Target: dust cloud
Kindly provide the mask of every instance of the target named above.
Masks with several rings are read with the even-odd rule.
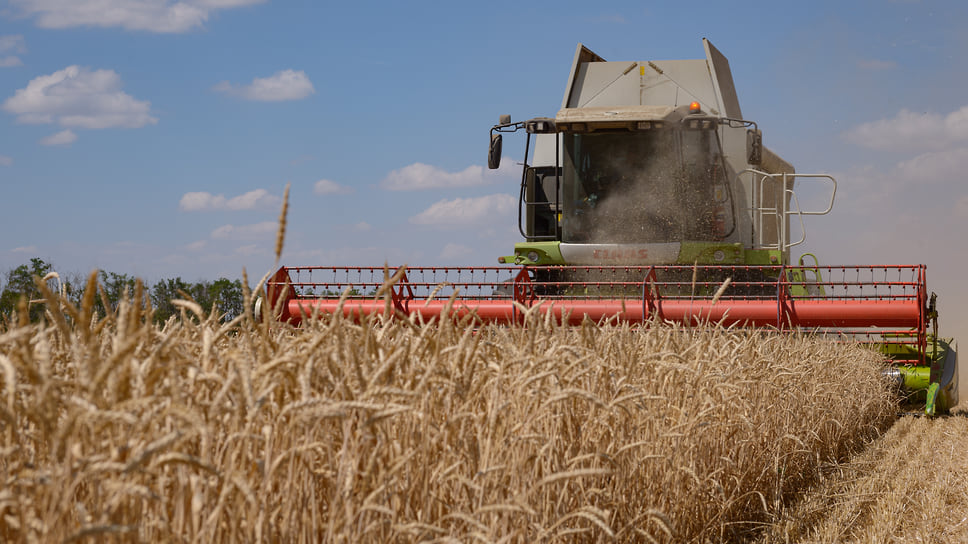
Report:
[[[642,243],[721,239],[728,206],[724,193],[717,195],[713,184],[722,180],[722,174],[717,175],[707,146],[699,145],[698,137],[709,136],[699,132],[685,133],[682,139],[672,138],[677,134],[672,131],[646,138],[611,135],[588,153],[589,161],[595,163],[585,171],[580,202],[576,204],[577,225],[566,232],[566,237],[579,241],[598,243]]]

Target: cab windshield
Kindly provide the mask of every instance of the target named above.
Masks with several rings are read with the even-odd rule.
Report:
[[[675,127],[632,132],[625,130],[563,134],[564,154],[562,196],[562,241],[590,243],[636,243],[722,240],[726,234],[725,225],[732,222],[725,174],[722,169],[721,151],[715,130],[689,129]]]

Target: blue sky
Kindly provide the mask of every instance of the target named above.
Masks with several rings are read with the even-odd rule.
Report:
[[[68,272],[85,272],[96,267],[156,279],[178,276],[189,281],[240,276],[243,265],[255,277],[272,267],[275,229],[283,187],[293,184],[284,264],[492,264],[516,242],[517,171],[484,169],[488,129],[503,112],[516,119],[555,115],[577,42],[582,42],[608,60],[702,58],[705,36],[729,58],[744,115],[763,128],[765,144],[804,172],[832,173],[841,182],[834,213],[808,222],[805,249],[831,264],[927,263],[929,288],[939,293],[946,332],[968,331],[968,293],[964,281],[968,195],[964,179],[968,166],[968,4],[959,1],[775,2],[486,2],[332,3],[294,0],[1,0],[0,5],[0,176],[5,204],[0,219],[0,272],[39,256]],[[519,158],[523,139],[505,140],[506,157]]]

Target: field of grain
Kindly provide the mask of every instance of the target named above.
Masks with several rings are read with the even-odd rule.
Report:
[[[905,417],[900,419],[879,439],[847,463],[829,467],[818,486],[810,490],[765,533],[762,542],[858,542],[873,543],[896,542],[968,542],[968,495],[965,491],[968,465],[968,418],[962,414],[936,419]]]
[[[844,460],[895,421],[895,398],[879,374],[880,357],[867,350],[808,338],[709,328],[692,330],[659,324],[647,329],[592,324],[569,329],[530,316],[523,327],[474,327],[467,323],[420,324],[401,319],[357,325],[337,318],[322,318],[297,329],[255,321],[250,313],[224,325],[191,302],[182,302],[182,316],[155,327],[137,305],[126,304],[107,318],[59,302],[49,293],[47,324],[7,323],[0,333],[0,538],[7,541],[75,541],[111,537],[126,541],[480,542],[698,542],[744,539],[780,515],[785,504],[823,477],[824,466]]]

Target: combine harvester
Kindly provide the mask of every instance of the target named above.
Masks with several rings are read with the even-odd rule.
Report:
[[[415,315],[424,320],[473,316],[479,321],[511,324],[522,320],[526,308],[566,323],[672,321],[687,324],[716,323],[818,333],[877,345],[893,363],[888,372],[932,414],[946,411],[957,402],[956,350],[953,341],[937,337],[936,296],[927,292],[925,265],[821,266],[811,253],[791,261],[791,248],[805,242],[804,216],[823,215],[831,211],[838,183],[829,175],[796,173],[793,166],[762,145],[761,129],[742,115],[727,59],[705,39],[706,59],[609,63],[579,43],[557,117],[514,122],[506,115],[490,130],[489,168],[500,167],[503,134],[523,130],[527,133],[517,222],[524,239],[494,267],[408,267],[395,270],[360,267],[282,267],[267,283],[268,307],[276,309],[278,319],[294,323],[311,314],[341,312],[348,317],[389,314]],[[829,189],[829,202],[824,210],[802,210],[795,189],[795,181]],[[380,289],[393,273],[392,287]],[[799,235],[791,240],[791,224]]]

